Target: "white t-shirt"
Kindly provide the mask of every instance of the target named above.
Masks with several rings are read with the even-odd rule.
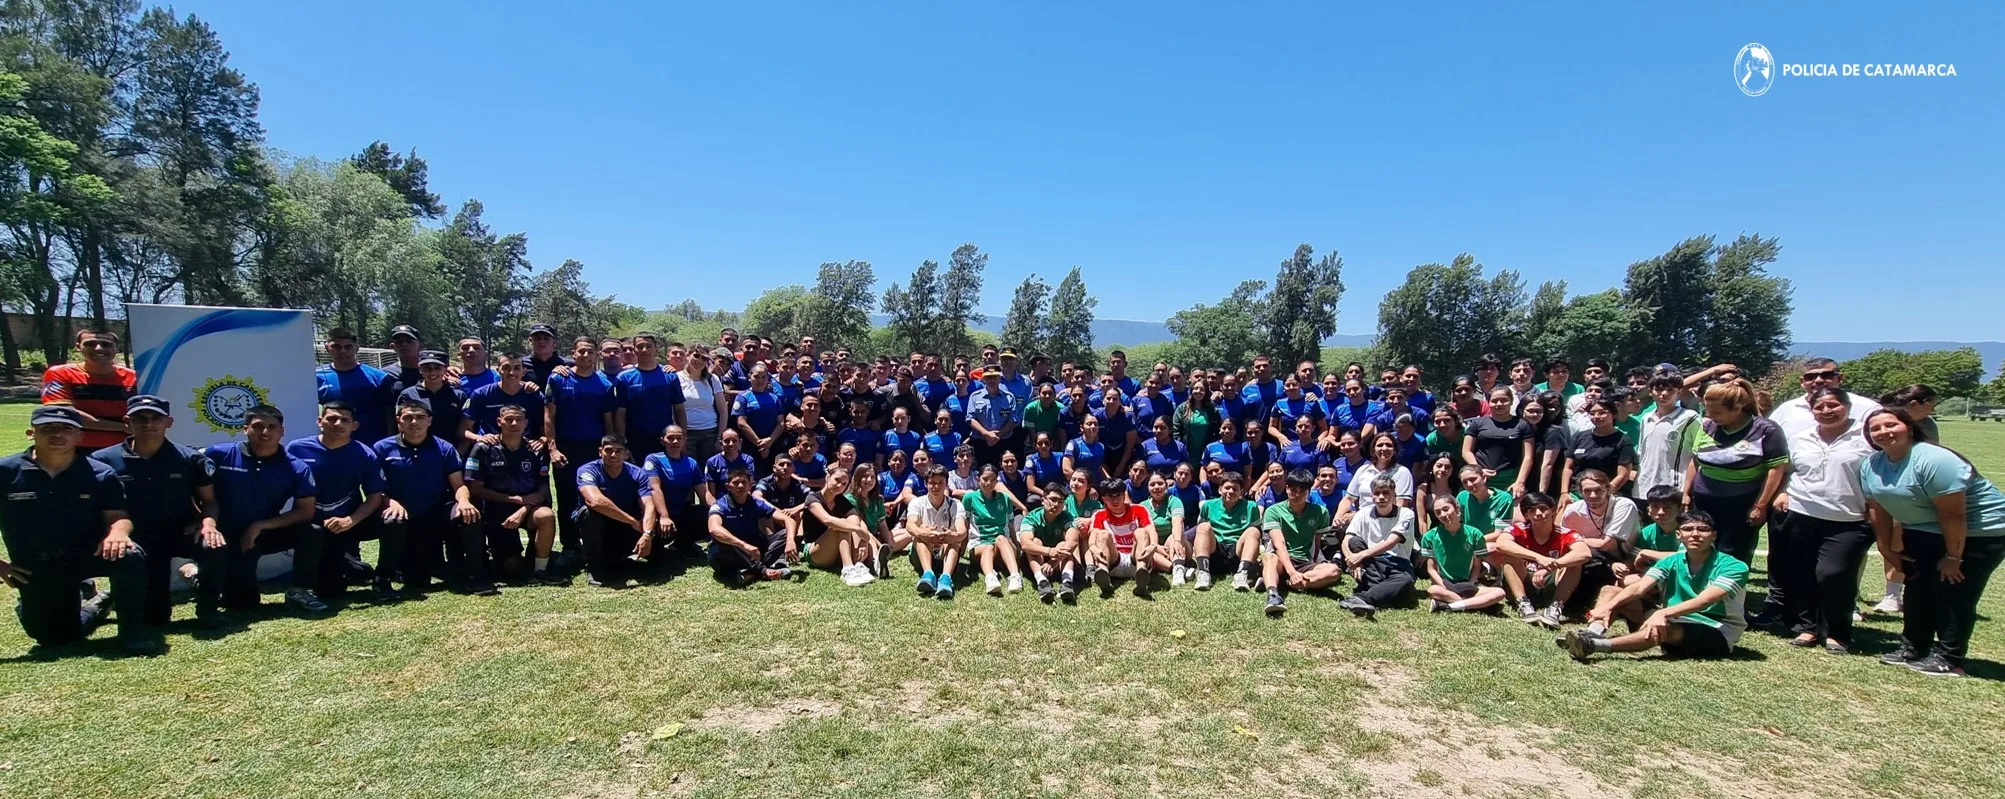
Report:
[[[1692,458],[1693,440],[1699,424],[1699,414],[1686,408],[1674,408],[1669,414],[1660,418],[1655,411],[1643,415],[1639,430],[1637,471],[1634,494],[1643,497],[1650,488],[1663,485],[1683,490],[1686,473]]]
[[[1867,441],[1862,425],[1855,421],[1834,441],[1826,443],[1814,424],[1788,436],[1790,478],[1786,490],[1790,511],[1829,521],[1854,522],[1863,520],[1866,500],[1860,480],[1860,465],[1873,451]]]
[[[962,502],[950,496],[945,491],[918,498],[908,506],[906,527],[913,529],[937,529],[951,531],[956,530],[956,523],[962,516]]]
[[[1413,509],[1398,506],[1395,513],[1389,516],[1377,516],[1376,505],[1368,504],[1353,516],[1347,531],[1348,535],[1360,537],[1367,548],[1376,546],[1389,538],[1397,537],[1400,541],[1385,553],[1410,560],[1416,535],[1416,519]]]
[[[1767,417],[1781,428],[1786,438],[1792,438],[1804,430],[1815,430],[1816,423],[1811,413],[1806,395],[1797,397],[1777,405]],[[1869,414],[1882,408],[1878,402],[1857,394],[1850,394],[1849,418],[1855,422],[1861,421]]]
[[[1371,483],[1382,474],[1393,477],[1397,497],[1411,500],[1414,496],[1413,477],[1410,470],[1403,466],[1395,465],[1390,471],[1382,472],[1372,462],[1366,462],[1355,471],[1346,493],[1354,499],[1353,507],[1361,509],[1371,505]]]
[[[1626,497],[1610,496],[1606,512],[1599,514],[1590,513],[1586,499],[1576,500],[1567,505],[1560,519],[1560,525],[1574,533],[1578,539],[1589,540],[1611,537],[1627,543],[1633,542],[1641,524],[1642,515],[1638,511],[1636,504]]]
[[[718,428],[719,422],[716,406],[716,396],[723,391],[722,383],[713,375],[705,374],[702,379],[693,379],[685,372],[677,372],[685,398],[684,406],[688,430],[705,431]]]

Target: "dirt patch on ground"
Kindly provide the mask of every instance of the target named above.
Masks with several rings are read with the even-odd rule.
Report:
[[[775,705],[755,707],[712,708],[687,725],[693,730],[708,730],[729,729],[757,735],[769,732],[796,720],[825,718],[837,715],[843,710],[839,703],[822,700],[799,698],[785,700]]]

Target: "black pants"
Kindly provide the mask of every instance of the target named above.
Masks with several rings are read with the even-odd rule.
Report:
[[[19,563],[33,572],[26,585],[21,586],[17,615],[26,634],[41,646],[55,646],[81,640],[87,633],[79,589],[81,580],[107,576],[110,580],[119,638],[123,641],[137,640],[145,634],[147,595],[144,585],[149,571],[148,554],[142,548],[111,562],[93,555],[33,563]]]
[[[583,503],[576,481],[577,470],[583,465],[597,458],[598,440],[559,440],[556,445],[567,461],[566,465],[555,470],[555,510],[558,516],[559,527],[558,531],[560,544],[564,550],[570,551],[575,547],[582,547],[582,539],[578,531],[578,524],[573,515]]]
[[[386,554],[391,550],[390,539],[393,535],[403,541],[403,555],[400,565],[405,591],[424,591],[430,588],[432,577],[440,572],[441,556],[443,551],[445,574],[464,573],[469,550],[484,551],[484,542],[479,526],[459,524],[452,516],[452,504],[445,501],[422,514],[414,515],[401,522],[384,522],[385,534],[383,550]],[[387,570],[386,564],[378,564],[379,575]]]
[[[1692,506],[1713,516],[1716,533],[1716,549],[1737,558],[1752,568],[1758,541],[1757,529],[1748,522],[1748,515],[1759,496],[1759,491],[1741,495],[1719,496],[1694,492]],[[1772,596],[1775,588],[1771,587],[1771,599],[1779,601],[1779,597]]]
[[[258,562],[263,556],[292,550],[294,554],[291,587],[312,589],[318,587],[326,532],[316,524],[300,524],[284,528],[268,529],[260,533],[249,550],[243,548],[244,530],[226,531],[220,574],[206,569],[198,588],[198,603],[207,607],[219,598],[223,605],[235,609],[255,609],[260,603],[257,573]]]
[[[586,569],[593,578],[603,580],[624,569],[629,557],[639,542],[640,533],[632,528],[596,512],[585,510],[579,521],[584,550]],[[650,554],[651,560],[657,556]]]
[[[377,513],[340,533],[325,533],[327,542],[321,566],[318,585],[323,598],[342,595],[353,581],[354,568],[345,555],[334,557],[333,553],[358,553],[362,542],[372,540],[380,542],[376,568],[366,571],[376,585],[388,585],[393,577],[402,567],[407,549],[406,537],[408,525],[385,524]],[[314,523],[325,531],[324,521]]]
[[[1008,449],[1009,438],[999,436],[997,444],[989,444],[981,435],[972,435],[969,439],[973,452],[976,468],[986,465],[991,465],[1000,468],[1002,454]],[[949,469],[955,468],[949,463]]]
[[[671,510],[671,517],[676,529],[670,544],[677,547],[700,544],[709,541],[707,508],[700,504],[691,503],[680,508]]]
[[[1866,521],[1829,521],[1793,511],[1772,517],[1769,526],[1771,596],[1782,594],[1784,620],[1794,634],[1810,633],[1849,644],[1853,628],[1852,615],[1860,579],[1859,568],[1874,538]]]
[[[173,557],[184,557],[195,561],[201,571],[217,574],[223,573],[221,562],[226,555],[221,548],[210,550],[201,547],[197,538],[189,531],[196,528],[176,526],[167,527],[150,526],[134,528],[133,539],[146,553],[144,597],[146,601],[144,616],[147,624],[167,624],[171,618],[172,604],[171,587],[174,576]]]
[[[752,579],[748,574],[767,567],[783,565],[785,538],[783,534],[771,537],[762,548],[763,562],[755,563],[743,551],[733,547],[726,547],[714,542],[709,545],[708,559],[716,579],[730,585],[740,585]]]
[[[1380,555],[1363,562],[1355,596],[1369,603],[1375,608],[1385,608],[1403,599],[1416,583],[1412,563],[1407,559],[1391,555]]]
[[[2005,556],[2005,537],[1966,537],[1961,568],[1964,578],[1961,583],[1952,584],[1941,579],[1937,564],[1946,552],[1943,536],[1910,528],[1903,531],[1902,567],[1906,584],[1902,636],[1904,644],[1919,654],[1940,654],[1955,665],[1961,665],[1967,651],[1969,637],[1977,619],[1977,606],[1989,577]]]

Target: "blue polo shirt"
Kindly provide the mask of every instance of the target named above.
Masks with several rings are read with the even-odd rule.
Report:
[[[928,410],[937,413],[947,398],[955,395],[956,389],[953,379],[944,376],[936,381],[925,378],[915,380],[915,390],[921,397]]]
[[[960,433],[949,432],[944,435],[936,431],[923,436],[922,445],[935,463],[951,464],[954,451],[965,441]]]
[[[1169,477],[1173,476],[1176,467],[1186,462],[1188,455],[1186,447],[1181,441],[1174,438],[1165,445],[1152,436],[1141,443],[1141,453],[1151,471]]]
[[[753,456],[741,450],[738,456],[734,459],[721,452],[711,456],[704,465],[704,474],[714,496],[723,496],[726,492],[726,483],[729,471],[734,467],[744,469],[755,481],[759,476]]]
[[[603,459],[591,461],[580,467],[577,476],[578,487],[594,487],[623,511],[637,519],[643,518],[642,499],[652,495],[651,487],[641,474],[641,470],[630,463],[622,462],[618,473],[609,473]],[[573,516],[581,518],[592,510],[581,503]]]
[[[821,453],[817,452],[811,458],[804,460],[791,456],[796,477],[802,480],[823,480],[827,477],[828,467],[827,460]]]
[[[390,432],[391,411],[401,385],[394,376],[374,366],[360,364],[348,371],[338,371],[330,364],[319,366],[315,372],[318,400],[322,404],[337,400],[348,402],[355,407],[359,435],[367,439]]]
[[[529,496],[547,485],[549,478],[549,462],[546,453],[536,451],[525,438],[513,451],[502,444],[475,443],[463,463],[464,479],[471,483],[479,483],[491,490],[507,495]]]
[[[924,447],[928,437],[916,431],[908,430],[902,433],[892,428],[884,433],[882,444],[885,456],[889,457],[892,451],[899,451],[905,453],[908,459],[915,452]]]
[[[110,529],[103,516],[105,511],[123,511],[128,507],[124,489],[114,468],[79,451],[65,470],[52,476],[36,465],[29,450],[0,459],[0,484],[5,486],[5,499],[0,504],[0,540],[5,542],[10,562],[32,568],[40,564],[91,556]]]
[[[1233,419],[1240,429],[1243,436],[1251,425],[1263,417],[1263,408],[1257,401],[1250,399],[1243,393],[1234,393],[1223,396],[1216,404],[1224,417]]]
[[[179,531],[200,518],[200,510],[196,501],[196,489],[213,484],[214,467],[200,451],[165,441],[152,457],[142,457],[132,450],[130,438],[126,442],[96,451],[89,456],[111,467],[120,480],[130,508],[129,515],[140,530]]]
[[[1027,375],[1020,372],[1014,376],[1004,375],[1000,382],[1000,386],[1015,398],[1013,417],[1014,421],[1021,423],[1024,409],[1030,399],[1036,396],[1033,386]]]
[[[622,431],[629,441],[657,441],[667,426],[675,422],[674,407],[684,403],[684,395],[679,377],[659,364],[656,368],[645,372],[631,366],[624,369],[618,377],[619,406],[626,409],[626,430]]]
[[[500,374],[491,367],[478,372],[462,373],[459,377],[459,389],[469,394],[479,389],[500,382]]]
[[[760,438],[771,437],[779,427],[784,408],[784,402],[778,393],[771,391],[748,391],[737,394],[732,406],[732,415],[745,420]]]
[[[1093,413],[1100,423],[1100,440],[1110,447],[1117,449],[1126,446],[1128,433],[1136,431],[1135,421],[1132,414],[1125,412],[1111,414],[1104,408]]]
[[[1368,401],[1354,405],[1349,403],[1347,397],[1337,402],[1328,404],[1325,409],[1329,422],[1341,431],[1346,430],[1358,432],[1376,416],[1381,412],[1382,408],[1379,404]]]
[[[745,543],[764,549],[769,544],[769,538],[761,521],[772,517],[776,511],[773,505],[761,499],[750,497],[743,503],[738,503],[727,494],[719,497],[710,507],[709,516],[723,519],[723,525],[730,534]],[[713,539],[712,549],[721,546]]]
[[[295,500],[310,501],[318,492],[310,466],[288,454],[281,448],[269,457],[257,458],[243,441],[211,445],[203,453],[216,467],[213,485],[218,507],[218,524],[226,535],[238,534],[253,522],[278,516]]]
[[[617,406],[618,398],[615,381],[599,370],[589,374],[552,377],[544,388],[547,400],[555,405],[556,434],[559,441],[596,442],[607,433],[607,414],[613,413]]]
[[[448,482],[449,475],[463,472],[463,463],[456,448],[442,439],[432,436],[415,445],[406,443],[397,435],[377,441],[373,448],[381,465],[387,497],[403,505],[413,519],[430,512],[451,499],[453,493]]]
[[[1323,422],[1324,414],[1320,402],[1305,395],[1301,400],[1292,400],[1284,397],[1275,403],[1272,413],[1274,418],[1279,420],[1285,433],[1292,437],[1295,433],[1294,427],[1296,419],[1305,416],[1318,423]]]
[[[330,450],[314,435],[289,442],[285,448],[287,455],[307,464],[314,478],[316,510],[315,521],[353,514],[367,495],[384,492],[384,482],[380,465],[374,450],[352,439],[342,446]]]
[[[1088,442],[1084,437],[1074,439],[1066,445],[1064,454],[1072,459],[1072,468],[1075,472],[1084,470],[1089,477],[1089,483],[1096,486],[1102,477],[1102,467],[1106,458],[1107,447],[1103,441]]]
[[[482,435],[499,434],[498,419],[500,409],[506,405],[519,405],[528,413],[525,436],[531,439],[539,439],[543,436],[544,420],[544,398],[540,391],[529,390],[525,385],[512,395],[502,390],[501,384],[497,383],[470,392],[466,404],[466,417],[473,421],[475,432]]]
[[[1278,379],[1270,379],[1264,383],[1251,381],[1241,389],[1241,396],[1259,409],[1259,415],[1263,420],[1278,401],[1285,397],[1285,389],[1282,381]]]
[[[1388,405],[1383,405],[1368,420],[1377,432],[1392,432],[1395,426],[1397,417],[1401,415],[1410,415],[1414,417],[1416,430],[1423,429],[1427,426],[1427,417],[1420,414],[1409,405],[1406,411],[1399,411]]]
[[[838,432],[831,451],[839,450],[841,444],[850,443],[855,447],[858,463],[875,463],[877,453],[882,442],[881,437],[876,431],[868,427],[847,427]]]
[[[671,458],[664,453],[655,453],[648,455],[643,464],[643,479],[652,478],[660,480],[666,506],[672,513],[696,503],[693,497],[698,485],[703,479],[703,468],[695,458],[686,454],[679,458]],[[797,471],[803,465],[797,463]]]
[[[406,388],[399,394],[399,401],[414,401],[423,403],[431,410],[431,421],[427,430],[433,436],[455,443],[461,441],[461,423],[468,397],[464,389],[445,384],[435,391],[426,389],[421,384]],[[365,431],[359,426],[354,435],[363,440],[374,441],[381,435],[381,431]]]

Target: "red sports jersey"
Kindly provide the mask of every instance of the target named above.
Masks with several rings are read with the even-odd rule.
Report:
[[[59,364],[46,369],[42,388],[43,404],[66,403],[102,421],[121,422],[125,419],[126,400],[136,392],[136,373],[130,369],[118,366],[114,375],[92,376],[79,364]],[[124,432],[85,430],[79,447],[86,452],[120,443],[126,438]]]
[[[1512,527],[1510,532],[1516,545],[1533,552],[1551,558],[1557,558],[1563,555],[1572,547],[1576,540],[1574,533],[1564,528],[1556,527],[1553,535],[1543,543],[1537,542],[1527,524],[1517,524]]]
[[[1153,522],[1147,511],[1137,503],[1129,503],[1126,513],[1119,517],[1113,516],[1104,508],[1095,512],[1091,522],[1091,528],[1098,530],[1106,530],[1111,533],[1117,548],[1122,553],[1131,553],[1134,547],[1137,530],[1152,526]]]

